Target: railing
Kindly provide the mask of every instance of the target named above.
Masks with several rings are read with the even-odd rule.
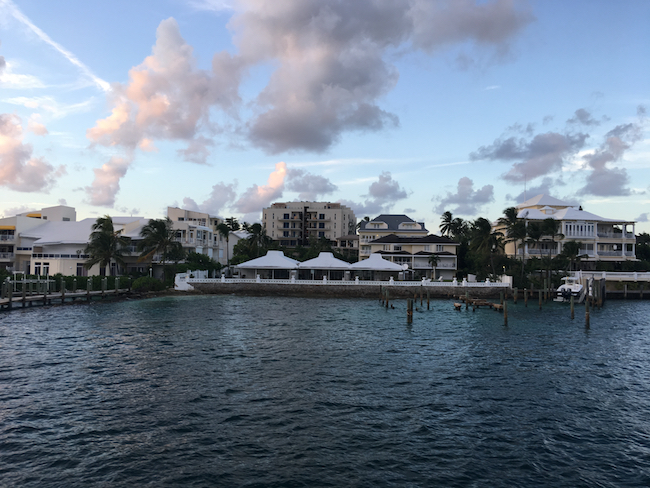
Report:
[[[0,259],[14,259],[15,254],[13,253],[4,252],[0,252]]]
[[[598,255],[607,257],[608,256],[623,256],[623,251],[598,251]]]
[[[15,239],[15,235],[0,235],[0,241],[14,241]]]
[[[418,281],[399,281],[353,280],[349,281],[337,280],[307,280],[275,279],[262,279],[220,278],[207,279],[189,278],[186,282],[190,284],[197,283],[225,283],[230,284],[234,283],[257,284],[300,285],[307,285],[330,286],[336,285],[345,286],[370,285],[379,286],[418,287],[422,286],[429,287],[447,287],[451,286],[466,287],[488,287],[506,288],[510,286],[508,283],[494,282],[460,282]]]
[[[597,235],[602,238],[614,238],[618,239],[629,238],[635,238],[635,235],[633,233],[623,232],[598,232]]]
[[[611,271],[603,272],[599,271],[589,272],[582,271],[578,272],[573,272],[573,276],[587,278],[604,279],[612,281],[635,281],[633,282],[643,281],[650,282],[650,272],[609,272]]]

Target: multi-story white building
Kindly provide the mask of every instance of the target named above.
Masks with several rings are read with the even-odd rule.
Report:
[[[562,235],[553,239],[549,236],[544,236],[542,240],[538,243],[528,241],[510,242],[506,244],[505,252],[510,256],[536,257],[559,254],[567,242],[576,240],[580,245],[581,262],[609,261],[609,262],[635,260],[635,221],[605,218],[583,210],[581,206],[575,206],[550,196],[541,194],[529,199],[516,207],[518,211],[518,218],[523,219],[527,225],[531,222],[539,222],[549,218],[560,222],[559,231]],[[495,223],[493,227],[502,231],[504,230],[502,225]]]
[[[76,222],[76,212],[73,207],[63,206],[47,207],[37,211],[25,212],[12,217],[0,218],[0,267],[17,272],[29,272],[32,260],[33,246],[33,241],[29,239],[22,240],[22,236],[32,230],[40,227],[49,222]]]
[[[359,230],[359,260],[367,259],[373,251],[371,248],[370,243],[382,237],[393,235],[400,237],[414,238],[415,237],[425,237],[429,234],[423,222],[417,222],[405,215],[401,214],[383,214],[370,221],[361,220]]]
[[[288,247],[303,246],[308,245],[310,239],[325,238],[334,242],[340,237],[355,234],[356,224],[356,217],[353,211],[346,206],[339,203],[321,202],[287,202],[285,203],[273,203],[270,207],[263,209],[263,224],[269,237],[274,240],[279,241],[280,245]]]
[[[217,230],[217,225],[223,221],[217,217],[202,212],[186,210],[175,207],[167,207],[167,215],[173,223],[174,228],[176,231],[176,240],[181,243],[186,252],[194,252],[206,255],[225,264],[224,248],[225,243],[222,245],[221,237]]]

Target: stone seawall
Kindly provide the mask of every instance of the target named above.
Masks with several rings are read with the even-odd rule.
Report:
[[[414,286],[366,285],[334,285],[280,284],[258,283],[192,283],[191,285],[198,291],[208,294],[230,294],[252,296],[316,297],[321,298],[368,298],[379,299],[383,289],[388,289],[390,298],[412,298],[414,294],[426,296],[428,291],[431,298],[449,298],[459,296],[464,296],[467,290],[471,298],[498,298],[506,289],[510,295],[512,290],[501,287],[488,287],[438,286],[432,287]]]

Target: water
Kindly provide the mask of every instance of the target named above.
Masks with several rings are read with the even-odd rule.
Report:
[[[571,322],[567,305],[548,304],[541,313],[536,306],[509,305],[509,326],[504,328],[502,314],[489,310],[455,312],[450,301],[434,301],[432,311],[416,312],[412,328],[406,325],[405,302],[396,301],[396,310],[382,310],[377,301],[203,296],[20,310],[0,314],[0,486],[245,486],[252,487],[351,486],[534,487],[539,486],[648,487],[650,482],[650,302],[610,302],[601,310],[592,310],[591,329],[585,330],[583,308]]]

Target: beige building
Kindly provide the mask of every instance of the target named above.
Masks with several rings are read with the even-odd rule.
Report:
[[[410,238],[415,237],[424,237],[429,234],[423,222],[417,222],[405,215],[399,214],[383,214],[370,221],[361,220],[359,230],[359,260],[367,259],[373,251],[370,245],[371,242],[383,237],[391,235]]]
[[[310,239],[325,238],[335,242],[339,237],[355,234],[356,222],[356,217],[353,211],[346,206],[339,203],[321,202],[287,202],[285,203],[273,203],[270,207],[263,209],[263,224],[266,230],[266,234],[272,239],[279,242],[281,246],[292,247],[300,245],[304,246],[308,245]]]
[[[581,262],[609,261],[609,262],[635,260],[635,221],[605,218],[583,210],[581,206],[575,206],[550,196],[541,194],[529,199],[523,203],[516,206],[519,218],[527,225],[531,222],[552,218],[560,222],[559,232],[563,235],[553,239],[549,236],[544,236],[540,242],[507,242],[505,250],[506,254],[523,258],[546,256],[550,253],[552,257],[562,252],[564,244],[570,241],[577,241],[580,245]],[[506,233],[502,225],[494,222],[493,227]]]
[[[404,266],[418,277],[429,278],[434,280],[440,278],[450,280],[455,277],[457,269],[457,253],[458,243],[446,237],[434,235],[429,235],[422,237],[408,237],[391,234],[371,241],[367,245],[370,249],[370,254],[379,254],[386,260]],[[434,263],[431,258],[434,254],[437,258]]]

